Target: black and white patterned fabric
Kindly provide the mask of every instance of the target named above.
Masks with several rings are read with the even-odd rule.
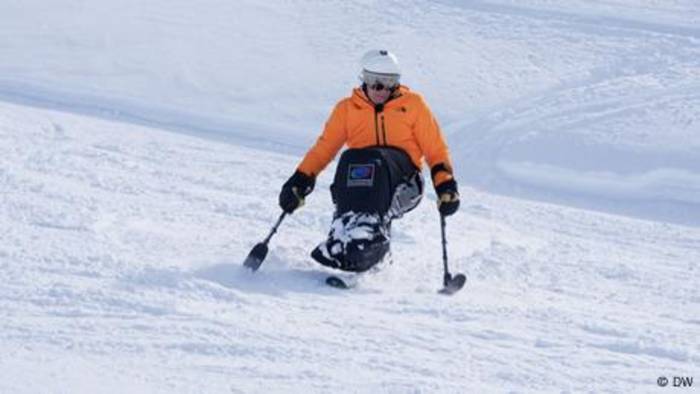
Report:
[[[343,270],[361,272],[367,270],[383,259],[389,249],[390,236],[388,227],[376,213],[357,213],[350,211],[335,218],[332,223],[328,238],[317,247],[312,255],[316,260],[327,266]]]

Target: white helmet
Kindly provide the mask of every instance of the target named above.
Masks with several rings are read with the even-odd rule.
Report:
[[[361,64],[362,70],[360,76],[360,80],[366,83],[370,82],[371,77],[387,77],[392,79],[397,83],[398,83],[401,73],[396,55],[386,50],[370,50],[364,54],[361,60]]]

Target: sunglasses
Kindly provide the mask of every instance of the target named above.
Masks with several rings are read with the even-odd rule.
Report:
[[[381,82],[377,82],[371,85],[367,85],[369,89],[377,91],[382,91],[386,90],[389,91],[394,90],[397,86],[398,85],[389,86],[385,85]]]
[[[362,76],[362,81],[366,84],[368,88],[377,91],[388,90],[392,90],[398,87],[399,81],[398,76],[392,75],[380,75],[372,73],[365,71]]]

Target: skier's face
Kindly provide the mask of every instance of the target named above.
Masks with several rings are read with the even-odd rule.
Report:
[[[368,95],[371,101],[376,104],[382,104],[386,102],[389,98],[391,94],[391,90],[389,87],[381,85],[377,86],[378,85],[368,85],[367,89]],[[383,89],[379,89],[380,86]]]
[[[391,96],[393,91],[398,87],[400,75],[396,74],[384,74],[363,70],[361,78],[367,88],[367,95],[374,104],[384,104]]]

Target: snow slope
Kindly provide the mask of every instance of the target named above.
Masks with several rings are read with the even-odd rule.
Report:
[[[482,190],[641,217],[696,225],[700,224],[700,33],[700,8],[694,0],[663,1],[637,0],[553,2],[540,0],[514,1],[305,1],[148,1],[7,1],[0,16],[0,98],[17,103],[45,106],[228,140],[251,147],[267,147],[300,155],[315,138],[333,104],[357,83],[357,58],[370,47],[389,47],[399,55],[404,69],[404,82],[426,95],[450,139],[461,180]]]
[[[452,270],[469,274],[468,289],[451,298],[436,294],[441,278],[438,219],[430,197],[411,215],[395,225],[393,265],[363,281],[358,289],[344,293],[323,285],[324,271],[307,257],[309,250],[323,237],[330,220],[329,175],[324,175],[306,207],[284,222],[263,268],[253,276],[239,265],[251,247],[265,235],[274,220],[276,191],[296,158],[156,130],[61,113],[0,104],[0,182],[2,193],[0,232],[0,309],[3,315],[0,332],[0,392],[387,392],[435,392],[652,391],[658,375],[697,375],[700,359],[698,329],[700,231],[696,228],[650,222],[498,197],[467,189],[470,198],[462,211],[448,221]]]
[[[700,170],[698,5],[693,1],[572,0],[564,6],[551,1],[302,1],[236,1],[4,1],[0,18],[0,387],[2,393],[386,392],[391,393],[534,392],[655,392],[659,376],[700,376],[700,290]],[[374,45],[394,48],[403,62],[406,83],[425,94],[448,134],[464,199],[462,210],[448,220],[450,268],[468,275],[467,289],[451,298],[435,294],[442,278],[439,225],[432,191],[412,214],[393,225],[393,264],[347,293],[322,285],[326,272],[307,256],[327,231],[332,208],[328,188],[333,171],[323,173],[305,208],[284,221],[262,269],[253,276],[239,266],[253,245],[264,237],[277,216],[276,195],[336,101],[356,83],[356,57]]]

